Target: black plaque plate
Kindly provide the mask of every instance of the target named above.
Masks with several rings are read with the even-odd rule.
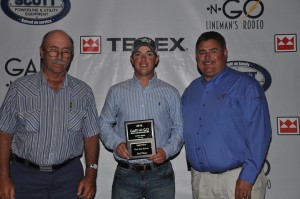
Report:
[[[146,158],[151,156],[155,154],[156,152],[155,139],[154,126],[154,122],[153,118],[148,120],[128,121],[125,124],[126,139],[127,147],[129,154],[129,158],[131,159]]]

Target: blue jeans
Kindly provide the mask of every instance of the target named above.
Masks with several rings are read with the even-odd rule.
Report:
[[[151,170],[142,171],[138,171],[130,169],[123,168],[118,165],[115,172],[112,190],[112,199],[143,199],[141,198],[150,199],[175,199],[175,178],[173,169],[170,160],[169,162],[154,168]]]

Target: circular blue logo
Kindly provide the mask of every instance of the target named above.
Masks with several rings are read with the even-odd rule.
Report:
[[[53,23],[58,21],[65,17],[69,13],[71,5],[70,4],[70,0],[1,0],[1,7],[5,14],[12,19],[16,21],[24,24],[33,25],[45,25]]]
[[[251,62],[245,61],[228,61],[226,65],[236,70],[241,72],[246,73],[251,76],[255,78],[262,86],[265,92],[269,87],[270,87],[272,79],[270,74],[266,69],[259,65]]]

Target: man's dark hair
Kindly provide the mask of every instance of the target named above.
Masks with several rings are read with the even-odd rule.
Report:
[[[225,39],[220,33],[213,31],[208,31],[210,32],[205,32],[199,36],[198,40],[197,40],[195,48],[196,48],[196,52],[198,47],[198,45],[201,43],[199,42],[206,41],[212,39],[217,41],[220,45],[223,48],[221,49],[225,49],[226,47],[226,43]]]

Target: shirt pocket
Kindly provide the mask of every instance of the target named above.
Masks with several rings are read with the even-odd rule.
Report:
[[[30,111],[22,112],[18,113],[18,124],[20,127],[20,129],[25,129],[25,132],[34,133],[35,133],[39,132],[40,126],[40,110],[34,110]],[[24,130],[23,130],[19,132],[24,132]]]
[[[81,130],[84,126],[84,119],[85,119],[87,114],[86,111],[81,110],[77,109],[72,109],[70,113],[69,114],[68,129],[70,133],[73,133],[81,131]]]

